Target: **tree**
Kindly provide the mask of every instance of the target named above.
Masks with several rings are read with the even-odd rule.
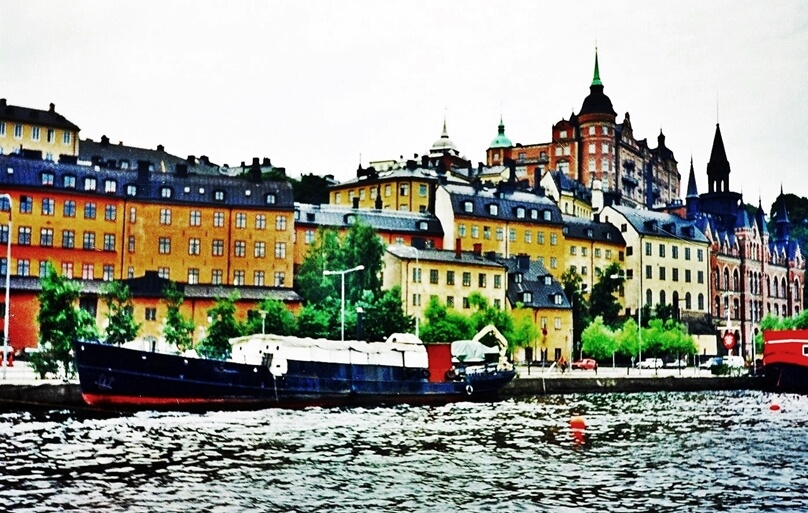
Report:
[[[211,309],[207,312],[211,322],[206,336],[196,347],[196,351],[203,357],[224,360],[230,357],[232,350],[230,339],[241,336],[243,332],[242,327],[235,319],[235,302],[238,298],[238,293],[234,292],[230,296],[219,298]]]
[[[470,316],[471,325],[473,329],[478,332],[490,324],[495,326],[504,337],[510,338],[513,330],[514,322],[512,316],[504,310],[493,306],[488,301],[480,292],[475,292],[469,295],[469,305],[476,310]]]
[[[371,291],[365,291],[363,298],[358,304],[364,311],[364,334],[366,340],[377,341],[385,340],[390,334],[411,332],[415,325],[415,319],[405,313],[402,302],[400,287],[396,286],[382,294],[378,299],[374,299]]]
[[[296,320],[294,315],[286,306],[283,302],[272,299],[264,299],[258,306],[258,311],[253,310],[249,312],[247,322],[244,327],[244,334],[269,333],[283,335],[293,335],[296,331]],[[265,312],[265,317],[261,316],[260,311]]]
[[[373,228],[367,223],[357,220],[351,226],[342,243],[342,252],[345,259],[343,263],[345,270],[362,264],[365,268],[360,272],[347,274],[345,278],[346,284],[346,302],[355,303],[362,297],[362,292],[366,290],[371,291],[376,298],[381,295],[383,259],[385,251],[385,246]]]
[[[194,325],[192,321],[184,317],[180,312],[180,308],[184,300],[184,294],[179,290],[174,282],[170,282],[165,288],[163,302],[167,307],[166,320],[164,330],[165,341],[177,347],[180,352],[183,352],[192,346]]]
[[[609,265],[606,269],[599,273],[599,278],[598,282],[594,284],[589,298],[590,306],[590,316],[593,318],[601,316],[605,325],[613,328],[619,325],[620,305],[615,295],[620,286],[624,284],[625,278],[618,263],[615,262]]]
[[[328,178],[312,174],[303,174],[299,180],[294,179],[290,179],[294,194],[294,201],[300,203],[319,205],[329,203],[329,197],[328,189],[331,184]]]
[[[332,298],[327,298],[322,304],[307,304],[302,308],[297,317],[297,327],[299,336],[303,337],[320,338],[328,338],[336,330],[339,334],[339,305],[337,301]],[[337,315],[333,314],[337,311]]]
[[[612,357],[616,352],[618,347],[616,335],[603,321],[602,317],[598,316],[594,320],[582,333],[582,348],[584,353],[597,360]]]
[[[632,318],[628,318],[623,324],[621,328],[616,334],[616,351],[617,353],[627,357],[634,357],[638,355],[640,351],[640,340],[639,338],[641,334],[639,330],[636,321]]]
[[[36,371],[42,375],[48,372],[55,372],[60,364],[65,378],[73,374],[72,345],[74,341],[94,339],[98,337],[95,320],[90,313],[79,308],[77,304],[80,296],[80,285],[56,273],[51,263],[47,262],[44,276],[40,279],[41,291],[38,297],[40,308],[37,318],[39,325],[39,341],[40,351],[32,363]]]
[[[573,333],[574,353],[581,351],[581,336],[583,331],[590,322],[589,312],[589,306],[581,290],[581,286],[583,281],[582,277],[574,269],[568,269],[562,276],[561,280],[563,285],[565,295],[571,303],[573,323]]]
[[[523,308],[519,303],[513,315],[514,321],[514,326],[510,337],[508,337],[509,343],[508,351],[512,355],[518,347],[533,347],[542,334],[531,317],[531,311]]]
[[[301,264],[295,279],[295,284],[299,293],[307,304],[319,304],[327,298],[340,298],[339,284],[333,277],[324,275],[323,270],[339,270],[343,268],[344,259],[342,253],[342,249],[337,231],[332,229],[320,228],[314,241]]]
[[[420,332],[420,336],[423,341],[428,343],[443,342],[449,342],[457,340],[467,340],[472,338],[476,332],[473,327],[469,318],[453,310],[449,309],[435,297],[431,297],[424,313],[425,322],[421,327]]]
[[[103,285],[101,296],[107,307],[107,315],[108,324],[105,330],[106,342],[110,344],[120,345],[137,337],[141,325],[134,320],[133,311],[132,295],[127,285],[119,281],[113,281]]]

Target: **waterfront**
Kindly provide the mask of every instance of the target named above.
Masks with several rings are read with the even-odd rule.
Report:
[[[350,409],[265,410],[256,412],[156,413],[84,418],[70,411],[42,413],[13,412],[0,415],[0,427],[5,449],[0,457],[1,509],[26,512],[79,511],[436,511],[733,511],[804,511],[808,506],[808,481],[803,470],[808,462],[808,401],[803,397],[738,391],[720,392],[559,395],[482,404],[462,403],[447,406]],[[585,417],[588,426],[583,435],[569,428],[569,419],[576,414]]]

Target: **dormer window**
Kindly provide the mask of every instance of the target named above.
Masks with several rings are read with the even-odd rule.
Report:
[[[522,302],[525,303],[531,303],[532,301],[532,293],[529,291],[524,291],[522,294]]]
[[[545,285],[551,285],[552,283],[552,278],[550,275],[546,275],[544,281],[545,281]]]
[[[463,204],[463,211],[468,213],[472,213],[473,211],[473,203],[470,201],[465,201]]]
[[[552,218],[551,211],[547,210],[544,210],[543,213],[543,219],[546,221],[550,221]]]
[[[535,209],[531,209],[530,212],[530,218],[533,220],[537,220],[538,218],[538,211]]]
[[[555,294],[554,297],[554,304],[557,305],[561,305],[563,302],[561,294]]]
[[[592,238],[593,236],[593,230],[591,229],[587,229],[586,233],[588,238],[589,237]]]
[[[517,219],[524,219],[525,217],[525,208],[523,207],[517,207],[516,210],[516,215]]]
[[[72,175],[65,175],[63,178],[63,187],[65,188],[69,188],[74,189],[76,186],[76,177]]]
[[[513,279],[514,283],[522,283],[523,276],[522,273],[516,273],[513,275]]]
[[[53,173],[49,172],[43,172],[41,176],[41,184],[45,186],[53,186],[54,184],[55,177]]]
[[[171,198],[173,192],[171,188],[166,186],[160,188],[160,197],[163,198]]]
[[[426,231],[428,228],[428,223],[425,221],[420,221],[418,224],[418,226],[419,230]]]
[[[96,178],[92,177],[86,177],[84,180],[84,190],[87,191],[95,191],[97,186],[97,182]]]
[[[498,214],[498,205],[494,204],[490,204],[492,205],[489,205],[489,214],[493,216],[497,216]]]
[[[276,204],[276,199],[277,201],[276,195],[273,193],[268,193],[265,197],[266,204]]]
[[[109,179],[104,181],[104,192],[107,193],[115,193],[117,190],[117,183],[113,180]]]
[[[128,184],[126,187],[126,195],[132,197],[136,196],[137,192],[137,186],[133,184]]]
[[[213,199],[216,201],[224,201],[225,197],[225,192],[220,190],[217,190],[213,191]]]

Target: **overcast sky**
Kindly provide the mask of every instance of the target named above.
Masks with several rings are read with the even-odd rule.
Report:
[[[767,210],[782,186],[789,192],[808,197],[808,1],[537,2],[451,1],[435,2],[329,1],[47,2],[25,0],[4,2],[0,8],[0,95],[14,105],[46,109],[49,103],[80,128],[82,138],[98,139],[103,135],[131,146],[155,148],[159,143],[176,156],[207,155],[214,163],[236,165],[255,157],[268,157],[294,177],[304,173],[331,174],[341,180],[351,178],[359,163],[424,153],[440,135],[445,116],[451,139],[466,158],[482,162],[502,114],[509,139],[527,144],[549,142],[552,124],[579,111],[591,82],[597,44],[601,78],[621,122],[629,111],[635,136],[654,145],[661,128],[676,156],[685,186],[692,155],[700,192],[707,191],[706,168],[717,120],[720,124],[731,168],[730,186],[755,205],[760,195]]]

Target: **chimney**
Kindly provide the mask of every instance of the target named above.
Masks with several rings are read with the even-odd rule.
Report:
[[[54,113],[55,111],[55,105],[54,103],[50,103],[49,106],[49,112]]]
[[[206,165],[210,165],[210,162],[207,156],[203,155],[201,157],[200,155],[200,160],[201,164]]]
[[[455,258],[459,260],[462,258],[462,245],[461,238],[456,238],[455,251]]]
[[[517,258],[518,268],[521,271],[525,271],[529,269],[530,260],[530,256],[526,254],[520,254],[515,258]]]
[[[164,146],[162,144],[158,144],[157,149],[158,152],[164,152]]]
[[[424,168],[428,168],[429,162],[429,157],[428,155],[425,155],[421,156],[421,167]]]
[[[382,210],[383,206],[383,203],[381,197],[381,187],[377,185],[377,192],[375,201],[374,206],[376,210]]]
[[[0,107],[5,107],[7,106],[7,102],[6,98],[0,98]]]
[[[538,189],[541,179],[541,170],[539,167],[535,167],[537,168],[534,168],[534,182],[533,184],[534,188]]]
[[[406,163],[406,168],[411,171],[416,169],[417,168],[417,164],[416,161],[412,160],[407,160]]]
[[[436,183],[433,183],[428,185],[428,192],[429,196],[428,199],[427,212],[434,216],[436,212],[436,194],[438,186]]]
[[[480,243],[474,243],[473,246],[473,252],[475,257],[480,258],[482,257],[482,244]]]
[[[148,182],[149,178],[149,171],[151,164],[149,161],[141,160],[137,160],[138,181],[143,182]]]
[[[495,251],[487,251],[485,254],[486,259],[490,261],[496,261],[496,259],[497,255]]]
[[[265,167],[271,167],[271,161],[269,158],[265,157],[264,157],[262,162],[262,166]]]
[[[101,140],[101,145],[103,145],[105,146],[109,144],[109,139],[106,135],[102,135]]]
[[[189,155],[186,160],[189,165],[195,165],[196,163],[196,159],[194,155]]]
[[[251,165],[249,169],[250,176],[250,180],[255,183],[260,183],[261,179],[262,171],[259,162],[259,158],[254,157]]]

